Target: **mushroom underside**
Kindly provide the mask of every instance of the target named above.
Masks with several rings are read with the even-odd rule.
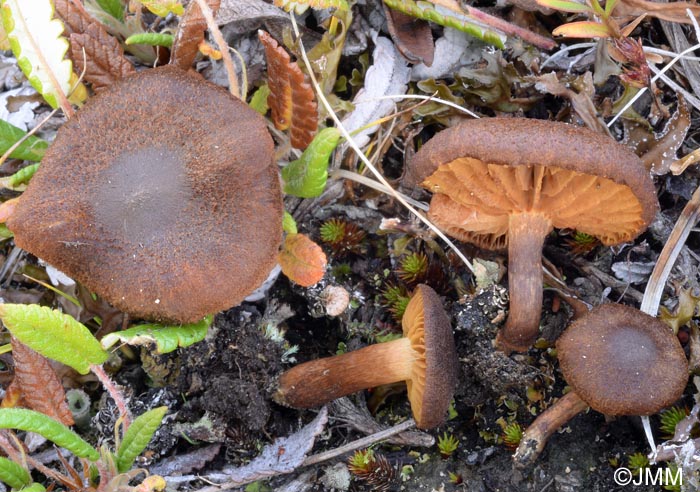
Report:
[[[633,190],[610,179],[551,166],[509,166],[488,163],[478,159],[465,157],[443,164],[423,182],[423,186],[433,192],[429,215],[435,223],[449,234],[463,241],[470,242],[487,249],[506,249],[508,242],[509,216],[514,213],[532,213],[547,216],[554,228],[573,228],[597,237],[605,244],[617,244],[634,238],[643,227],[642,207]]]

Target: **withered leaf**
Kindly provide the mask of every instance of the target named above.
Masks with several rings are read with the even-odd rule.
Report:
[[[74,33],[70,35],[71,57],[79,74],[85,71],[84,79],[92,84],[94,90],[98,90],[109,86],[117,80],[136,72],[129,60],[125,57],[123,49],[117,39],[112,36],[98,23],[94,22],[87,26],[82,33]]]
[[[655,2],[647,0],[620,0],[617,4],[614,11],[615,16],[636,17],[643,15],[653,17],[671,22],[691,24],[692,20],[687,14],[686,10],[690,9],[694,17],[700,16],[700,6],[693,3],[677,1],[666,3]]]
[[[392,9],[383,3],[388,25],[389,32],[396,47],[406,60],[412,63],[422,63],[426,66],[430,67],[433,61],[435,49],[433,41],[432,32],[429,23],[424,20],[416,18]]]
[[[198,52],[200,43],[204,40],[204,34],[207,29],[207,24],[199,6],[196,1],[191,1],[187,7],[181,19],[176,33],[171,52],[170,63],[187,71],[192,65]],[[220,6],[220,0],[207,0],[207,3],[215,16]]]
[[[30,408],[46,415],[66,425],[74,424],[72,414],[66,402],[64,389],[60,380],[46,358],[20,342],[13,337],[11,340],[13,357],[15,364],[15,380],[18,384],[22,394],[23,399]]]
[[[76,0],[55,0],[54,4],[57,13],[64,22],[67,34],[80,33],[84,32],[89,24],[96,22],[85,10],[81,3]]]
[[[290,138],[292,146],[298,149],[305,149],[312,141],[318,125],[318,118],[317,107],[312,87],[306,80],[305,76],[296,62],[292,62],[289,54],[267,32],[259,31],[259,38],[265,49],[268,68],[268,83],[270,90],[268,102],[272,112],[272,118],[276,128],[280,130],[290,129]]]
[[[304,287],[309,287],[317,283],[323,278],[327,261],[326,256],[319,245],[303,234],[288,234],[285,240],[281,251],[278,256],[278,260],[284,274],[291,280]]]

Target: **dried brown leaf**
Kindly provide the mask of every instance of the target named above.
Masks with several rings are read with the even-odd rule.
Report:
[[[700,6],[692,3],[679,1],[667,3],[661,3],[645,0],[620,0],[616,7],[614,12],[615,16],[637,17],[641,15],[645,15],[672,22],[688,24],[693,23],[685,10],[691,9],[692,14],[696,17],[700,16]]]
[[[432,66],[435,48],[431,29],[428,22],[408,15],[390,8],[385,4],[383,4],[387,20],[388,29],[396,47],[406,60],[412,63],[422,63],[428,67]]]
[[[24,400],[30,408],[46,415],[66,425],[74,424],[72,414],[66,402],[64,389],[60,380],[46,358],[12,337],[11,341],[14,363],[15,361],[15,380],[19,385]]]
[[[66,33],[70,35],[74,33],[83,33],[91,23],[96,22],[85,10],[81,3],[77,2],[77,0],[56,0],[54,1],[56,12],[63,21],[66,28]]]
[[[265,49],[268,67],[268,83],[270,90],[268,98],[268,104],[271,108],[273,122],[278,130],[290,129],[290,138],[292,146],[304,150],[312,141],[317,129],[318,123],[317,105],[314,96],[313,88],[306,80],[305,76],[296,62],[292,62],[288,53],[267,32],[259,31],[259,38]]]
[[[319,245],[303,234],[288,234],[283,245],[282,250],[279,254],[278,259],[283,272],[288,278],[300,285],[306,287],[310,287],[320,281],[324,275],[327,262],[326,256]]]
[[[82,33],[74,33],[70,35],[71,57],[79,74],[85,71],[84,79],[92,84],[94,90],[98,90],[109,86],[116,81],[136,72],[129,60],[125,57],[124,52],[118,40],[109,34],[100,24],[93,22],[87,26]]]
[[[199,45],[204,39],[204,34],[207,28],[207,24],[199,6],[196,1],[191,1],[185,10],[177,30],[171,51],[170,64],[188,70],[192,65],[199,50]],[[220,0],[208,0],[206,1],[215,16],[220,6]]]
[[[13,379],[6,389],[5,394],[0,405],[1,408],[14,408],[23,406],[22,392],[20,387],[16,379]]]

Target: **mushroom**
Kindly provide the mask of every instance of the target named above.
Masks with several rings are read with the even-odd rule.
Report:
[[[282,202],[278,173],[274,163],[273,144],[263,117],[223,89],[208,82],[195,73],[167,66],[131,75],[90,99],[78,113],[60,128],[41,165],[7,223],[14,234],[17,245],[57,267],[118,308],[136,316],[159,321],[187,323],[238,304],[263,281],[274,266],[282,234]]]
[[[417,427],[424,429],[435,427],[443,423],[457,382],[458,361],[450,322],[435,291],[426,285],[418,285],[414,294],[407,306],[402,320],[403,338],[373,345],[340,355],[307,362],[296,366],[280,375],[274,398],[280,404],[296,408],[311,408],[363,389],[406,380],[408,396]]]
[[[629,415],[642,416],[654,414],[678,400],[684,391],[688,377],[688,362],[677,338],[665,323],[631,307],[621,305],[607,304],[593,309],[590,313],[574,321],[559,338],[556,345],[561,371],[572,390],[536,418],[524,434],[514,456],[516,466],[523,468],[532,464],[540,453],[551,435],[572,418],[589,407],[604,414],[612,416]]]
[[[573,228],[597,237],[604,245],[613,245],[632,240],[646,228],[658,207],[655,190],[650,175],[636,155],[611,139],[587,129],[556,122],[510,118],[487,118],[469,121],[439,133],[422,147],[410,162],[407,177],[408,184],[421,184],[433,193],[428,215],[437,226],[456,238],[490,250],[508,249],[509,266],[510,314],[495,343],[503,352],[526,351],[538,337],[542,297],[541,252],[545,238],[553,228]]]

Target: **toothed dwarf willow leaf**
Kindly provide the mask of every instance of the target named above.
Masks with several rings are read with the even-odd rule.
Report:
[[[100,340],[103,348],[107,349],[118,342],[134,345],[145,345],[156,342],[156,352],[160,354],[171,352],[180,347],[187,347],[206,338],[207,331],[213,320],[213,316],[207,316],[201,322],[176,326],[167,326],[156,324],[144,324],[125,330],[108,334]]]
[[[9,485],[14,489],[19,489],[31,483],[32,479],[27,469],[12,461],[6,458],[0,457],[0,481],[1,481]]]
[[[61,35],[64,29],[63,23],[54,17],[54,7],[51,0],[2,0],[2,21],[13,52],[21,69],[31,84],[53,108],[60,107],[63,96],[67,97],[71,90],[72,62],[65,57],[69,42]]]
[[[318,196],[323,192],[327,180],[329,159],[340,138],[340,132],[335,128],[331,127],[325,129],[318,133],[299,159],[289,163],[282,171],[282,176],[285,182],[284,191],[285,193],[304,198],[310,198]]]
[[[124,473],[130,469],[135,459],[146,447],[160,424],[168,409],[165,405],[146,412],[138,417],[129,427],[124,435],[120,446],[116,454],[117,471]]]
[[[78,457],[83,458],[87,458],[92,461],[98,460],[100,456],[98,451],[85,441],[78,435],[62,424],[39,412],[31,410],[15,408],[5,408],[0,410],[0,428],[5,429],[14,429],[37,433],[61,447],[66,449]]]
[[[107,360],[109,354],[101,348],[100,344],[85,326],[70,316],[49,308],[33,304],[28,305],[14,304],[0,304],[0,318],[5,326],[18,340],[46,357],[58,361],[71,367],[82,374],[87,374],[91,364],[98,365]]]
[[[36,162],[41,160],[48,146],[47,142],[39,138],[32,135],[19,145],[10,155],[11,158],[33,161]],[[4,154],[8,150],[18,141],[25,136],[27,132],[3,120],[0,120],[0,154]]]

